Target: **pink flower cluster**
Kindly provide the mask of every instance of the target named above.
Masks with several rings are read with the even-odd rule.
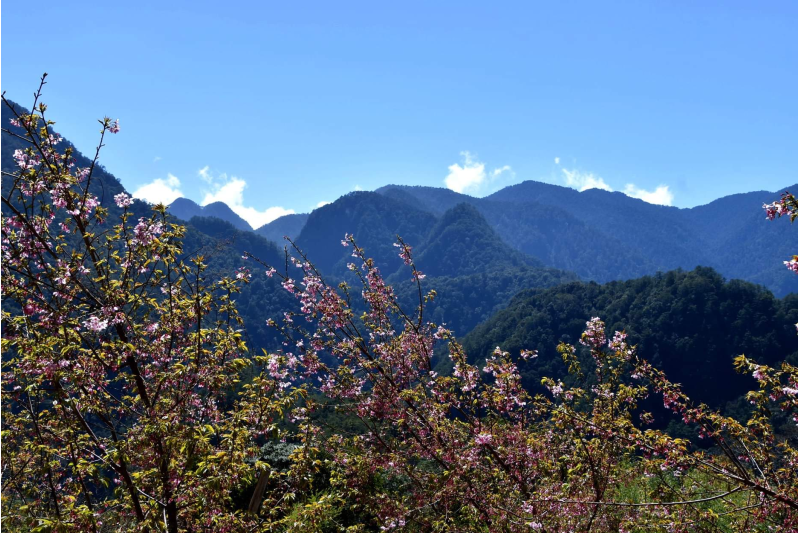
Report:
[[[106,319],[101,319],[96,316],[92,315],[87,320],[83,322],[83,326],[87,328],[88,330],[99,333],[107,328],[109,321]]]
[[[596,349],[601,349],[606,342],[605,331],[605,326],[602,320],[598,317],[593,317],[592,319],[586,322],[586,329],[579,342],[584,345]]]
[[[143,218],[140,218],[138,223],[134,229],[134,238],[132,241],[132,245],[137,246],[146,246],[153,242],[164,230],[163,224],[159,221],[155,221]]]
[[[766,218],[769,220],[773,220],[777,217],[783,216],[790,213],[790,210],[786,203],[782,201],[776,201],[769,204],[763,204],[763,208],[766,212]]]
[[[120,208],[126,208],[133,204],[133,200],[130,196],[123,192],[114,196],[114,201],[116,205]]]
[[[21,170],[26,170],[37,167],[41,163],[41,159],[38,155],[34,155],[20,149],[16,149],[13,154],[14,160]]]

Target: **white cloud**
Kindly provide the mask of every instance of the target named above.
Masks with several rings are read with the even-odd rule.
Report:
[[[628,183],[622,192],[630,197],[639,199],[652,204],[671,206],[675,195],[670,191],[669,186],[663,184],[650,191],[638,187],[632,183]],[[596,188],[612,192],[613,190],[601,177],[597,176],[590,172],[583,172],[576,170],[562,169],[566,184],[580,191]]]
[[[503,167],[497,168],[492,171],[491,175],[492,179],[496,179],[497,178],[504,172],[509,172],[513,175],[514,173],[512,169],[509,165],[504,165]]]
[[[669,189],[668,185],[659,185],[654,191],[649,191],[637,187],[633,184],[630,183],[625,185],[624,193],[629,196],[641,199],[649,203],[661,205],[671,206],[674,198],[674,194]]]
[[[464,151],[459,154],[464,158],[463,167],[457,163],[453,164],[448,167],[449,172],[444,181],[447,187],[455,192],[462,193],[469,189],[474,189],[484,182],[486,178],[485,167],[484,163],[473,160],[473,155],[468,151]]]
[[[159,161],[163,158],[160,156],[155,156],[153,160],[154,163]]]
[[[567,185],[581,191],[595,188],[609,191],[613,190],[603,179],[591,173],[586,173],[576,170],[569,170],[564,168],[562,170]]]
[[[198,170],[198,175],[201,179],[207,183],[211,183],[213,181],[213,177],[210,172],[210,167],[207,165],[202,168]]]
[[[264,210],[259,210],[253,207],[244,205],[244,190],[247,186],[246,180],[235,177],[228,178],[224,173],[214,178],[210,171],[208,165],[198,171],[198,175],[205,181],[209,182],[212,186],[212,191],[206,193],[201,203],[202,207],[214,202],[224,202],[237,214],[250,224],[253,229],[258,228],[282,216],[295,213],[295,211],[278,206],[270,207]]]
[[[158,178],[147,184],[141,186],[132,193],[133,197],[141,199],[153,204],[163,203],[164,205],[168,205],[176,199],[183,196],[183,194],[180,189],[180,180],[175,176],[168,173],[167,179]]]
[[[356,184],[353,189],[355,191],[362,191],[364,190],[360,185]]]
[[[331,203],[332,202],[324,201],[320,201],[320,202],[316,204],[317,209],[318,208],[322,207]]]
[[[560,164],[560,157],[555,157],[554,160],[555,164],[558,165]]]
[[[513,178],[516,175],[510,165],[506,165],[494,169],[487,174],[485,163],[476,160],[475,155],[468,151],[464,151],[459,154],[464,158],[463,165],[456,163],[448,167],[449,172],[444,181],[446,186],[457,193],[476,192],[488,183],[497,179],[506,172]]]

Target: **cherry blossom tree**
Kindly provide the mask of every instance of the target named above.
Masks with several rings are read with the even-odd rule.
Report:
[[[280,438],[283,415],[303,393],[302,387],[289,390],[267,372],[267,357],[248,355],[233,297],[249,276],[244,270],[227,279],[209,280],[202,255],[186,259],[180,244],[186,230],[167,217],[164,205],[154,206],[147,216],[133,216],[134,201],[125,192],[114,195],[114,206],[104,207],[92,188],[99,152],[108,135],[120,132],[118,120],[100,120],[100,143],[90,167],[76,167],[72,147],[63,148],[46,115],[47,106],[40,102],[44,76],[30,113],[22,113],[3,98],[15,116],[7,133],[26,145],[14,153],[18,171],[4,174],[2,233],[3,359],[2,435],[3,529],[13,531],[250,531],[263,520],[231,507],[231,491],[252,481],[266,465],[251,462],[265,438]],[[116,223],[110,224],[110,208],[120,214]]]
[[[426,319],[426,307],[437,293],[426,291],[410,245],[398,237],[396,246],[419,296],[416,310],[403,309],[373,261],[350,234],[341,243],[352,251],[351,284],[330,285],[303,252],[295,247],[281,270],[265,263],[256,274],[245,268],[213,280],[201,255],[187,256],[181,244],[186,232],[159,206],[146,209],[121,192],[106,206],[95,192],[95,169],[106,135],[120,133],[119,121],[103,118],[98,148],[91,165],[81,168],[45,116],[47,108],[40,100],[43,78],[30,113],[16,113],[7,133],[26,145],[14,153],[17,170],[4,175],[2,232],[3,370],[2,525],[10,531],[453,531],[561,532],[572,531],[797,531],[797,445],[774,431],[777,417],[797,418],[797,367],[786,363],[774,369],[740,355],[735,368],[754,377],[749,419],[743,423],[695,402],[637,352],[624,331],[608,332],[600,317],[589,318],[579,344],[558,346],[569,377],[543,379],[540,393],[522,388],[519,368],[538,363],[535,350],[512,354],[497,349],[480,362],[469,357],[446,326]],[[252,275],[276,276],[298,305],[271,323],[283,338],[282,349],[251,355],[244,342],[234,297]],[[654,428],[644,400],[654,396],[708,447]],[[269,440],[291,446],[290,467],[283,472],[264,462],[259,447]],[[797,215],[797,199],[786,193],[780,201],[765,206],[768,218]],[[342,414],[357,424],[330,428],[333,413]],[[247,509],[235,505],[236,493],[245,493]],[[797,255],[786,266],[797,273]]]
[[[797,368],[787,363],[777,370],[757,365],[743,356],[736,360],[736,368],[754,375],[760,388],[747,396],[755,408],[746,424],[694,403],[661,372],[636,354],[625,333],[617,331],[609,339],[599,317],[590,320],[580,342],[591,354],[591,371],[585,375],[575,346],[563,344],[558,348],[575,382],[587,385],[572,387],[551,378],[542,380],[549,394],[532,394],[522,388],[518,365],[535,364],[536,352],[524,351],[517,357],[498,349],[481,364],[471,364],[450,330],[425,320],[425,304],[437,295],[422,291],[422,274],[414,263],[410,246],[398,238],[397,246],[420,296],[415,313],[403,311],[373,262],[350,234],[341,243],[352,249],[353,261],[348,267],[359,283],[330,287],[299,248],[291,259],[298,275],[282,275],[267,265],[267,275],[281,275],[283,287],[299,300],[301,313],[287,313],[281,323],[270,321],[284,335],[287,350],[275,357],[297,367],[328,401],[309,406],[321,410],[336,408],[361,422],[361,432],[335,435],[318,447],[328,450],[334,485],[350,504],[369,511],[383,530],[424,531],[797,531],[797,444],[778,438],[771,423],[776,408],[797,417]],[[688,441],[648,427],[654,417],[638,406],[653,394],[662,397],[664,406],[714,447],[701,449]],[[446,344],[450,373],[437,373],[437,347]],[[786,194],[776,212],[797,214],[792,196]]]

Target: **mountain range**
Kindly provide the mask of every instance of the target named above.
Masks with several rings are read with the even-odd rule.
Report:
[[[393,264],[391,242],[378,237],[401,235],[408,243],[435,249],[427,239],[434,232],[439,243],[450,241],[441,234],[441,218],[451,209],[462,204],[471,206],[476,214],[482,217],[500,241],[526,258],[523,262],[574,272],[583,280],[601,282],[629,279],[679,268],[692,269],[697,266],[711,266],[729,279],[742,279],[763,285],[780,296],[796,291],[796,281],[785,276],[781,261],[794,254],[797,241],[797,226],[766,223],[761,205],[772,201],[785,191],[797,193],[796,183],[778,191],[756,191],[723,197],[709,204],[687,209],[651,204],[619,192],[591,189],[581,192],[570,188],[532,181],[526,181],[503,189],[484,198],[477,198],[442,188],[389,185],[372,192],[351,193],[308,214],[286,215],[254,231],[278,243],[284,235],[296,240],[302,247],[315,250],[324,271],[343,272],[346,262],[336,244],[346,231],[355,234],[379,260],[384,267]],[[169,208],[174,215],[187,221],[193,216],[217,216],[241,230],[249,230],[247,223],[226,206],[217,203],[201,207],[187,199],[178,199]],[[425,271],[426,257],[421,256],[419,267]]]
[[[527,385],[534,388],[542,371],[558,376],[563,370],[553,348],[560,339],[574,343],[588,317],[601,315],[613,328],[627,328],[643,356],[669,369],[676,381],[697,384],[720,367],[729,368],[731,356],[742,352],[766,362],[796,357],[797,300],[797,279],[781,262],[797,251],[797,226],[786,221],[767,223],[761,204],[777,199],[782,191],[759,191],[729,196],[690,210],[654,205],[624,195],[595,189],[582,191],[528,180],[480,199],[441,188],[390,185],[371,192],[352,192],[307,214],[287,215],[255,230],[222,202],[201,207],[190,200],[178,199],[169,208],[169,214],[186,221],[185,254],[203,254],[209,277],[229,275],[242,266],[253,269],[253,278],[236,298],[250,351],[279,348],[279,338],[264,322],[298,306],[296,300],[280,287],[279,279],[264,276],[260,266],[241,257],[245,251],[278,268],[286,268],[282,237],[288,235],[332,282],[358,283],[347,269],[351,250],[340,245],[345,233],[352,234],[395,289],[403,308],[414,310],[419,300],[416,286],[393,244],[398,235],[412,246],[417,267],[426,275],[422,288],[438,293],[427,307],[426,319],[445,324],[463,339],[468,355],[479,360],[493,347],[540,349],[539,370],[525,374]],[[111,198],[125,189],[107,169],[98,166],[90,187],[109,211],[109,221],[120,213]],[[717,405],[736,398],[743,386],[740,377],[721,372],[708,391]],[[14,173],[13,151],[24,146],[18,138],[2,134],[2,169]],[[137,200],[131,208],[136,217],[145,216],[151,207]],[[77,165],[86,166],[89,160],[76,151]],[[9,111],[3,108],[2,121],[8,125]],[[797,184],[785,189],[797,193]]]

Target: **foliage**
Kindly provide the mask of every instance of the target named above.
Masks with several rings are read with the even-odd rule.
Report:
[[[232,299],[250,275],[241,269],[234,278],[207,279],[202,256],[181,262],[184,227],[170,223],[163,206],[156,206],[150,215],[136,219],[130,211],[133,201],[123,192],[114,195],[120,223],[108,224],[109,213],[92,192],[96,159],[87,167],[76,165],[70,147],[58,152],[59,137],[49,131],[40,87],[32,113],[15,116],[12,125],[23,130],[27,147],[13,153],[18,166],[4,192],[2,289],[4,302],[16,301],[22,312],[3,316],[3,530],[62,531],[149,530],[237,530],[259,524],[257,517],[230,509],[230,492],[258,472],[244,460],[254,455],[265,438],[281,434],[278,424],[303,392],[303,387],[286,390],[268,356],[249,356],[240,334],[241,322]],[[117,121],[102,119],[100,147],[108,134],[120,131]],[[251,376],[247,385],[238,382],[245,370]]]
[[[334,243],[339,252],[324,255],[325,270],[355,283],[331,285],[296,244],[284,254],[254,233],[242,239],[254,252],[219,259],[217,273],[194,250],[206,250],[208,236],[231,236],[231,225],[216,219],[193,218],[196,234],[173,222],[162,205],[143,216],[125,192],[114,194],[114,214],[100,203],[94,178],[97,156],[87,168],[75,163],[46,120],[39,87],[32,113],[17,114],[8,133],[27,145],[13,153],[18,168],[5,176],[3,202],[2,297],[18,304],[3,315],[3,528],[13,531],[359,531],[378,530],[417,531],[797,531],[797,444],[777,434],[772,422],[777,411],[797,421],[797,367],[775,353],[736,357],[734,366],[759,386],[745,396],[752,406],[745,424],[695,401],[657,365],[642,358],[623,329],[610,334],[600,317],[585,322],[577,343],[560,342],[556,350],[572,379],[542,376],[540,392],[525,389],[521,368],[540,361],[538,350],[522,346],[518,358],[497,347],[481,362],[469,357],[451,330],[432,320],[428,309],[439,296],[426,288],[410,246],[398,236],[393,246],[381,241],[386,234],[409,230],[420,243],[431,218],[397,200],[356,193],[339,206],[310,218],[298,241],[329,247],[306,229],[327,219],[332,232],[354,222],[363,239],[376,245],[378,260],[370,258],[351,233]],[[280,321],[268,320],[281,347],[256,356],[246,350],[238,308],[247,286],[279,284],[287,304]],[[644,286],[681,298],[677,310],[643,326],[653,331],[679,317],[705,302],[691,300],[705,286],[730,288],[731,308],[750,297],[757,313],[777,304],[746,285],[717,283],[709,272],[674,274],[670,283],[643,279]],[[488,274],[548,275],[497,244],[473,209],[461,206],[445,216],[442,231],[471,239],[504,256]],[[654,417],[644,400],[659,397],[666,412],[713,446],[704,448],[651,426]],[[435,237],[424,254],[432,267],[478,277],[470,258],[437,257]],[[407,306],[380,273],[394,271],[402,264],[417,300]],[[768,217],[797,216],[797,200],[788,192],[780,202],[765,205]],[[434,369],[436,349],[445,351],[452,373]],[[99,150],[107,133],[118,133],[118,121],[103,118]],[[617,293],[594,287],[609,309]],[[749,339],[754,349],[779,350],[780,346]],[[245,259],[263,264],[256,274],[238,264]],[[388,218],[372,208],[376,201],[394,213]],[[346,425],[333,433],[326,424],[340,421]],[[796,274],[797,255],[784,262]],[[339,417],[319,416],[333,408]]]
[[[302,271],[303,279],[282,278],[284,288],[301,303],[302,313],[288,315],[279,329],[286,336],[287,357],[297,357],[304,379],[321,384],[318,390],[364,426],[360,435],[335,435],[319,446],[331,453],[332,484],[350,502],[366,507],[386,529],[446,531],[493,530],[674,531],[716,529],[723,523],[737,531],[777,527],[789,531],[797,522],[797,447],[776,437],[768,419],[771,402],[796,417],[797,368],[786,363],[778,371],[759,366],[756,376],[768,392],[748,396],[757,406],[747,424],[722,416],[704,404],[695,405],[665,374],[638,356],[623,331],[606,340],[604,323],[597,318],[588,321],[580,340],[590,351],[591,386],[570,386],[549,377],[541,380],[548,393],[532,395],[524,389],[518,367],[537,359],[536,351],[523,349],[517,362],[498,347],[481,365],[471,364],[450,331],[425,319],[425,305],[435,295],[422,293],[421,276],[404,241],[398,239],[399,257],[409,266],[420,295],[416,313],[406,314],[374,263],[348,234],[345,241],[356,260],[348,266],[361,280],[358,292],[343,284],[337,289],[328,285],[301,251],[291,262]],[[649,394],[662,395],[664,406],[722,452],[712,453],[655,429],[646,429],[654,416],[637,408]],[[561,343],[558,350],[576,383],[585,383],[583,366],[573,345]],[[436,343],[446,342],[453,372],[442,376],[432,368]],[[368,311],[357,314],[350,295],[360,292]],[[753,371],[744,357],[736,362],[739,370]],[[326,353],[336,358],[336,365],[326,364]]]

